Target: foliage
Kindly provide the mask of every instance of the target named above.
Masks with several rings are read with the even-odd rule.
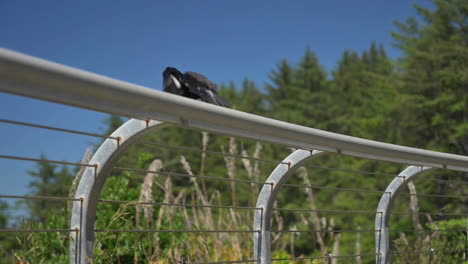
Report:
[[[400,111],[413,113],[404,115],[404,122],[401,132],[404,136],[400,139],[406,144],[466,155],[468,154],[468,132],[466,124],[468,117],[467,105],[468,97],[468,68],[466,61],[468,57],[467,40],[468,28],[466,19],[468,7],[468,2],[461,0],[436,0],[432,2],[435,6],[434,11],[415,4],[415,8],[423,21],[410,18],[404,23],[396,22],[399,31],[392,33],[397,45],[405,54],[398,63],[401,68],[401,80],[402,106]]]
[[[466,253],[467,230],[468,224],[467,219],[453,219],[441,221],[428,223],[428,232],[425,236],[417,238],[413,241],[408,241],[408,238],[401,234],[399,239],[394,240],[394,246],[401,254],[393,256],[393,260],[395,264],[404,263],[464,263],[468,263],[465,258],[463,257]],[[465,261],[461,261],[463,258]]]

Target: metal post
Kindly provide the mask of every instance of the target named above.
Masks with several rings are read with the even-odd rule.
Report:
[[[326,254],[327,259],[327,263],[330,264],[332,264],[332,255],[331,251],[327,251],[329,252]]]
[[[430,253],[429,257],[429,261],[428,264],[432,264],[434,252],[434,250],[435,249],[431,248],[430,249],[429,255]]]
[[[148,121],[135,119],[131,119],[124,124],[111,134],[111,138],[105,140],[94,154],[89,163],[97,166],[86,168],[80,181],[75,197],[82,200],[73,203],[73,207],[70,228],[79,230],[76,240],[71,239],[70,246],[70,256],[78,255],[78,259],[74,258],[70,258],[70,264],[83,264],[92,263],[93,255],[95,219],[98,200],[102,189],[108,177],[111,170],[120,157],[140,138],[148,133],[171,125],[166,123],[162,123],[157,121]]]
[[[432,169],[431,167],[409,166],[404,170],[389,184],[381,198],[377,209],[375,223],[376,255],[376,264],[390,264],[390,249],[389,226],[389,215],[394,202],[397,197],[399,192],[406,186],[408,182],[414,179],[414,177],[425,171]]]
[[[254,217],[254,230],[259,230],[260,232],[254,234],[254,259],[259,259],[260,263],[271,263],[271,216],[274,202],[279,192],[283,185],[296,169],[300,167],[303,163],[311,158],[324,154],[324,152],[319,151],[297,150],[283,160],[282,164],[278,165],[269,176],[258,197],[256,207],[263,209],[261,210],[256,210]]]

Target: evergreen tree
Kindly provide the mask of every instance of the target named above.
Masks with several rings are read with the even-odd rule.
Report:
[[[293,68],[289,64],[287,60],[283,59],[278,65],[276,70],[274,70],[270,73],[269,78],[273,84],[271,85],[269,84],[265,87],[268,95],[268,102],[269,106],[268,110],[270,116],[279,117],[281,109],[286,108],[291,108],[295,105],[285,98],[292,98],[293,94],[292,92],[293,88]],[[284,117],[285,121],[289,118]]]
[[[46,161],[41,161],[37,163],[37,169],[35,170],[28,171],[28,174],[34,178],[29,185],[31,189],[30,193],[35,196],[41,196],[64,197],[68,195],[70,185],[73,177],[68,167],[65,166],[59,167]],[[29,208],[32,219],[43,221],[45,217],[42,212],[56,208],[66,207],[66,204],[60,203],[54,203],[48,200],[38,199],[40,200],[27,200],[27,204]],[[46,160],[46,157],[43,153],[40,158],[42,160]]]
[[[394,87],[396,84],[392,79],[394,75],[391,62],[382,46],[378,48],[374,42],[369,49],[363,52],[361,57],[356,52],[349,50],[345,51],[332,74],[333,78],[330,87],[330,91],[327,95],[330,112],[330,117],[327,122],[327,130],[340,133],[377,140],[386,141],[391,141],[388,132],[391,131],[391,120],[389,116],[396,104],[396,91]]]
[[[468,66],[467,62],[468,54],[468,19],[468,2],[461,0],[434,0],[434,11],[415,4],[415,9],[422,18],[422,22],[414,18],[408,18],[405,23],[395,22],[398,31],[392,33],[397,45],[405,54],[401,59],[402,82],[401,91],[404,95],[404,99],[400,113],[404,119],[400,132],[403,136],[404,143],[413,146],[468,155],[468,112],[467,108],[468,100]]]
[[[241,110],[250,113],[254,113],[258,115],[264,115],[266,111],[266,107],[265,96],[257,87],[255,83],[247,78],[245,78],[242,84],[242,88],[239,92],[239,98],[238,100],[240,104],[239,110]]]
[[[6,252],[10,250],[13,245],[14,244],[13,239],[8,233],[4,233],[0,232],[0,263],[2,260],[3,255],[6,255]],[[8,219],[10,219],[9,212],[8,214],[8,209],[9,207],[7,203],[3,201],[0,201],[0,229],[6,229],[8,226]]]
[[[359,56],[356,52],[347,49],[343,54],[341,59],[338,63],[336,70],[332,73],[333,79],[331,85],[330,91],[327,95],[331,118],[327,122],[327,129],[334,132],[353,135],[357,136],[352,129],[356,127],[355,121],[356,113],[355,112],[360,104],[363,97],[361,93],[363,88],[362,76],[363,64]],[[369,60],[367,57],[367,53],[364,52],[365,60]]]
[[[286,60],[281,61],[276,70],[273,70],[269,77],[272,84],[265,86],[268,93],[269,113],[272,117],[285,121],[312,127],[319,128],[321,123],[327,115],[327,111],[326,106],[323,106],[322,93],[326,91],[327,83],[327,76],[325,70],[319,64],[318,59],[314,53],[308,48],[297,67],[291,67]]]
[[[231,108],[234,109],[250,113],[259,115],[263,115],[266,111],[266,97],[260,90],[255,83],[247,78],[244,78],[241,88],[237,88],[234,82],[230,82],[227,86],[223,84],[220,85],[220,94],[231,102]]]

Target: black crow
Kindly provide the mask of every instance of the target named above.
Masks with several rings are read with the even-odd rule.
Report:
[[[216,90],[217,88],[216,84],[211,81],[207,78],[201,74],[189,71],[183,74],[175,68],[171,67],[167,67],[163,74],[163,81],[164,91],[175,94],[194,99],[196,99],[213,104],[222,106],[229,107],[229,102],[223,98],[218,95]]]

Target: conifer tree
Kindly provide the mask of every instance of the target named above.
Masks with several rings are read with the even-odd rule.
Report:
[[[395,105],[395,82],[391,81],[393,74],[392,66],[391,62],[382,46],[377,48],[377,44],[372,43],[371,47],[363,52],[361,57],[357,52],[349,50],[345,51],[332,74],[333,78],[331,81],[330,91],[327,95],[331,116],[327,123],[327,129],[331,131],[355,136],[384,141],[389,141],[389,137],[386,133],[390,128],[388,115],[392,112]]]
[[[28,171],[28,174],[34,179],[30,182],[29,186],[31,190],[30,195],[41,196],[64,197],[68,195],[70,185],[73,176],[69,169],[65,166],[58,168],[58,166],[46,161],[39,161],[36,168],[37,169]],[[46,218],[42,213],[46,211],[49,213],[55,208],[66,207],[66,204],[60,203],[54,203],[47,200],[40,199],[38,200],[27,200],[27,206],[29,207],[31,219],[42,221]],[[43,153],[40,157],[41,160],[47,160],[46,156]]]
[[[401,116],[405,118],[400,131],[405,144],[466,155],[468,154],[468,63],[468,37],[468,2],[461,0],[433,0],[434,10],[417,5],[413,6],[421,17],[422,21],[412,18],[408,18],[405,23],[395,22],[398,31],[392,33],[397,45],[405,54],[401,59],[402,83],[401,92],[405,95],[401,110]]]
[[[286,60],[281,61],[276,70],[273,70],[269,77],[272,83],[266,86],[268,94],[268,99],[270,116],[285,121],[312,127],[320,127],[321,122],[325,118],[327,110],[326,107],[321,107],[322,102],[321,93],[326,90],[327,84],[327,76],[325,70],[319,64],[318,59],[314,53],[308,48],[297,67],[291,67]]]

